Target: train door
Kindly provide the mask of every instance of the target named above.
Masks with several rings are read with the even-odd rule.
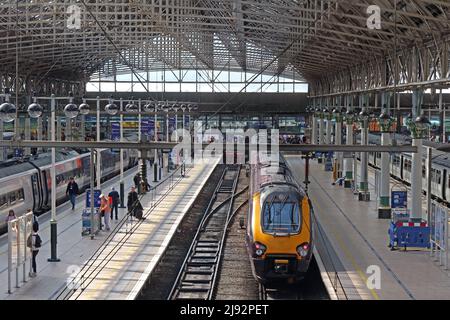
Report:
[[[37,173],[33,173],[31,177],[31,182],[33,198],[33,211],[37,211],[39,208],[39,202],[40,204],[42,200],[42,196],[41,191],[39,187],[39,183],[38,180],[39,178]]]
[[[48,177],[49,173],[48,170],[43,170],[42,172],[41,170],[42,176],[42,180],[43,202],[43,207],[49,207],[49,197],[50,191],[48,187]]]
[[[405,160],[403,156],[401,156],[400,159],[400,177],[403,181],[404,177],[404,170],[403,165],[404,167]]]
[[[442,174],[443,174],[440,186],[441,194],[441,198],[442,200],[446,200],[446,190],[447,174],[447,170],[445,169],[443,169]]]

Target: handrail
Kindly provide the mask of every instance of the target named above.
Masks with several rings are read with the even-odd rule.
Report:
[[[140,225],[143,221],[139,221],[128,230],[128,221],[131,217],[131,222],[134,222],[130,213],[137,206],[138,202],[137,202],[130,212],[127,213],[119,222],[95,252],[91,256],[77,275],[70,281],[66,285],[56,299],[60,299],[67,290],[68,290],[67,294],[62,298],[65,299],[69,298],[79,289],[83,291],[89,278],[100,266],[105,261],[109,262],[125,243],[128,239]],[[174,175],[182,169],[181,165],[167,177],[156,185],[150,188],[150,192],[153,191],[149,209],[144,213],[146,218],[166,196],[183,177],[182,174],[174,183]],[[87,277],[86,276],[94,262],[98,261],[100,256],[106,249],[113,240],[116,235],[121,231],[126,222],[127,224],[125,234],[116,244],[105,257],[104,256]],[[157,189],[167,182],[170,178],[169,187],[165,193],[161,195],[157,202],[155,199],[157,195]],[[96,276],[107,265],[103,265],[95,276]],[[139,202],[146,195],[144,194],[139,197]],[[88,286],[95,278],[94,276],[87,284]],[[190,171],[191,166],[188,171]]]

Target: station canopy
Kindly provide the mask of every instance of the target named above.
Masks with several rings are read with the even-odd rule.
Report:
[[[392,51],[394,39],[400,50],[418,42],[425,42],[442,36],[441,31],[449,29],[450,2],[445,0],[341,0],[112,0],[52,1],[32,0],[4,1],[0,2],[0,34],[2,41],[0,48],[0,68],[7,72],[15,72],[17,67],[21,75],[38,75],[64,79],[83,79],[87,81],[92,77],[110,77],[117,74],[130,72],[131,68],[137,71],[159,70],[168,66],[174,69],[239,70],[291,77],[306,81],[317,79],[327,73],[341,70],[366,60],[385,56],[387,52]],[[370,6],[379,6],[382,22],[381,29],[371,29],[367,27]]]

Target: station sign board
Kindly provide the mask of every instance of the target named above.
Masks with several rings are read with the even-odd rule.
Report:
[[[118,122],[112,122],[111,125],[111,140],[115,141],[119,141],[120,139],[120,123]]]
[[[391,208],[395,209],[396,208],[407,208],[407,191],[399,190],[395,191],[391,191]]]
[[[97,189],[94,189],[94,207],[96,208],[100,208],[100,200],[101,190]],[[90,189],[87,189],[86,192],[86,208],[90,208],[91,204],[91,194]]]

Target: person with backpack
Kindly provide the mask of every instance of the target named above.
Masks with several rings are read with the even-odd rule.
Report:
[[[36,258],[40,248],[42,244],[42,241],[38,233],[39,227],[38,223],[33,223],[32,232],[29,236],[27,240],[27,247],[30,248],[32,261],[31,265],[31,269],[29,275],[31,277],[36,277],[37,273],[37,269]]]
[[[143,219],[142,216],[143,212],[143,208],[139,200],[139,196],[137,192],[135,187],[131,187],[131,191],[128,194],[127,205],[128,211],[131,216],[134,216],[139,219]]]

